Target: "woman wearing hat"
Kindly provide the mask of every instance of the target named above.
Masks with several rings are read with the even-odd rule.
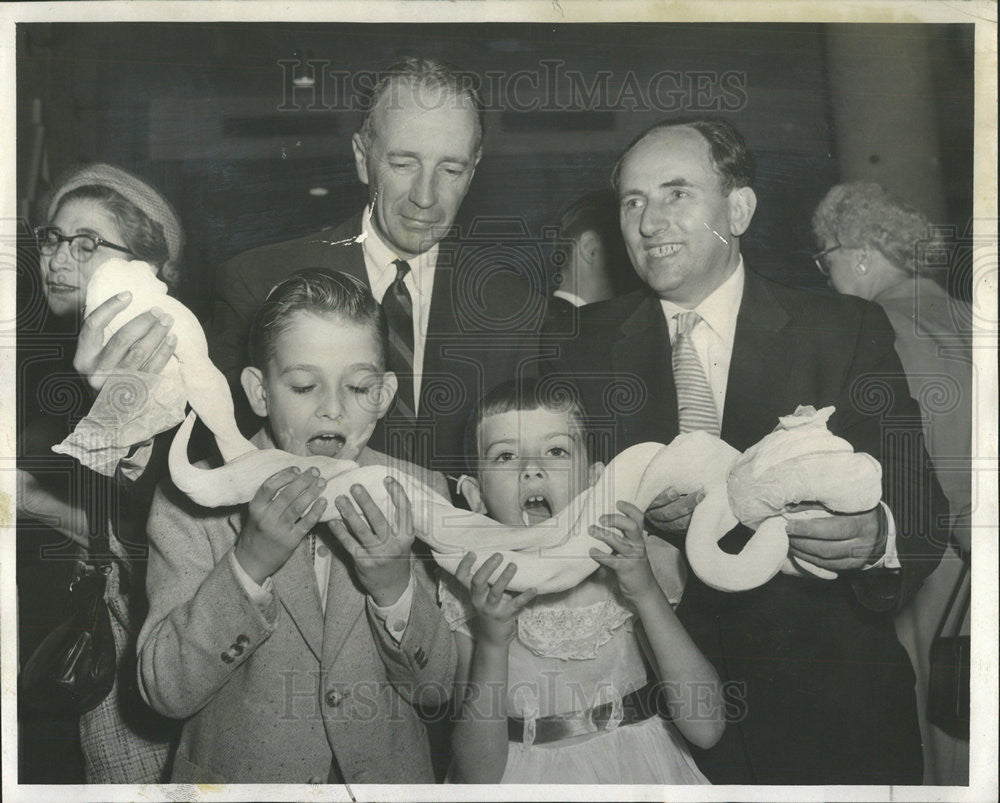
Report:
[[[175,733],[174,723],[156,716],[142,701],[135,686],[134,641],[145,615],[144,576],[145,517],[158,472],[149,464],[152,442],[136,450],[119,464],[109,509],[99,515],[106,520],[113,560],[106,593],[118,659],[118,676],[113,690],[100,705],[80,717],[79,731],[87,783],[154,783],[165,779]],[[78,321],[83,315],[88,281],[101,264],[112,258],[140,260],[156,268],[161,279],[173,288],[179,278],[183,232],[172,206],[152,187],[124,170],[104,163],[78,168],[57,185],[48,204],[47,224],[35,230],[40,256],[41,288],[51,315]],[[90,389],[82,398],[100,389],[109,370],[120,369],[160,373],[169,359],[175,346],[169,316],[151,311],[132,319],[103,345],[104,326],[131,301],[127,296],[112,299],[91,312],[81,324],[72,367]],[[18,512],[27,517],[57,522],[56,530],[85,546],[89,537],[88,516],[96,515],[70,499],[67,491],[19,469]],[[103,479],[73,463],[74,483],[86,472],[90,488],[100,488]],[[47,439],[67,434],[52,431],[50,415],[47,430]],[[44,418],[45,393],[39,392],[39,405]],[[23,437],[32,439],[30,422]]]

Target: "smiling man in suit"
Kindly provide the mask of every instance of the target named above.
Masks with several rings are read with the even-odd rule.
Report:
[[[390,367],[400,379],[397,402],[371,439],[373,447],[456,478],[464,469],[464,425],[477,399],[496,384],[536,370],[538,334],[545,314],[545,300],[506,264],[494,264],[450,231],[482,154],[482,104],[471,76],[441,62],[409,58],[387,68],[363,102],[362,123],[352,139],[357,175],[370,190],[367,207],[342,225],[298,239],[259,248],[238,256],[221,267],[210,347],[213,360],[233,380],[246,363],[246,335],[254,312],[275,284],[301,268],[326,268],[346,272],[363,281],[386,311],[390,328]]]
[[[581,309],[579,337],[562,345],[557,370],[572,377],[596,426],[604,421],[612,454],[641,441],[669,442],[680,432],[705,428],[741,451],[756,443],[799,405],[837,406],[829,428],[882,463],[885,503],[868,512],[789,522],[790,555],[838,573],[836,581],[783,573],[753,591],[728,595],[708,588],[692,574],[677,614],[729,684],[731,721],[723,738],[713,750],[695,752],[698,765],[714,783],[892,784],[921,782],[921,752],[911,667],[894,633],[893,616],[938,562],[943,546],[929,536],[946,506],[922,445],[919,412],[909,394],[889,323],[877,306],[854,299],[819,296],[775,284],[746,269],[739,245],[756,209],[753,160],[740,133],[724,120],[683,119],[654,126],[631,143],[614,167],[613,182],[619,196],[621,226],[632,263],[646,286],[632,294]],[[698,495],[665,490],[647,510],[647,529],[681,544]]]

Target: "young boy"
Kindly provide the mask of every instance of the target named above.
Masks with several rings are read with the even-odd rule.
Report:
[[[448,700],[455,670],[455,648],[422,564],[411,557],[413,534],[408,501],[399,484],[386,480],[397,509],[396,522],[387,521],[360,485],[351,490],[360,512],[346,496],[335,500],[343,521],[335,536],[322,524],[324,480],[313,473],[288,469],[267,479],[247,507],[212,510],[198,507],[165,481],[158,490],[149,519],[148,618],[139,637],[140,681],[145,700],[164,715],[186,719],[171,775],[174,782],[433,783],[426,732],[412,705],[439,706]],[[268,421],[252,441],[260,448],[275,446],[298,455],[321,454],[369,464],[389,464],[419,474],[428,485],[445,490],[444,480],[367,449],[367,440],[395,393],[395,376],[386,370],[385,316],[364,285],[343,274],[309,269],[276,286],[255,319],[252,331],[253,365],[245,369],[241,380],[254,411]]]

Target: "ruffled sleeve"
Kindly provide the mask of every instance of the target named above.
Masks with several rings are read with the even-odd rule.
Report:
[[[440,572],[438,584],[438,598],[443,615],[451,630],[473,638],[469,623],[476,616],[466,590],[453,576],[445,572]]]

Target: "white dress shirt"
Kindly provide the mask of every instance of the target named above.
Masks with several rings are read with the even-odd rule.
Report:
[[[725,405],[729,372],[739,310],[745,283],[745,269],[741,255],[736,269],[723,283],[699,304],[691,310],[661,299],[661,304],[668,326],[671,343],[676,341],[678,314],[690,311],[697,312],[702,319],[690,333],[691,341],[702,364],[715,402],[718,419],[721,426]],[[900,566],[895,546],[896,530],[893,516],[887,505],[881,503],[886,515],[888,531],[884,556],[875,563],[864,568],[884,567],[897,570]]]
[[[702,319],[690,334],[690,339],[700,360],[715,401],[718,420],[722,421],[737,320],[745,282],[745,272],[741,255],[737,268],[723,283],[691,311],[666,300],[660,300],[667,321],[672,345],[677,340],[677,315],[690,311],[698,312]]]
[[[422,369],[436,263],[439,247],[436,243],[430,250],[411,258],[405,258],[410,268],[403,281],[411,296],[413,311],[414,341],[414,413],[419,414],[419,403],[422,380]],[[403,258],[384,242],[375,230],[370,218],[370,206],[364,211],[362,228],[364,257],[367,274],[372,293],[376,301],[381,303],[385,293],[396,278],[397,270],[394,261]]]
[[[398,600],[390,606],[378,606],[370,595],[366,595],[367,604],[395,641],[399,643],[404,635],[411,609],[414,590],[414,580],[412,570],[408,585]],[[272,609],[273,597],[273,579],[267,576],[262,584],[257,584],[243,568],[232,550],[230,554],[231,566],[238,580],[249,598],[266,617]],[[331,554],[328,547],[318,545],[314,567],[321,603],[321,608],[325,618],[328,585],[331,566]]]
[[[577,295],[561,289],[553,291],[553,297],[560,298],[568,302],[578,308],[586,305],[587,303],[583,298]]]

